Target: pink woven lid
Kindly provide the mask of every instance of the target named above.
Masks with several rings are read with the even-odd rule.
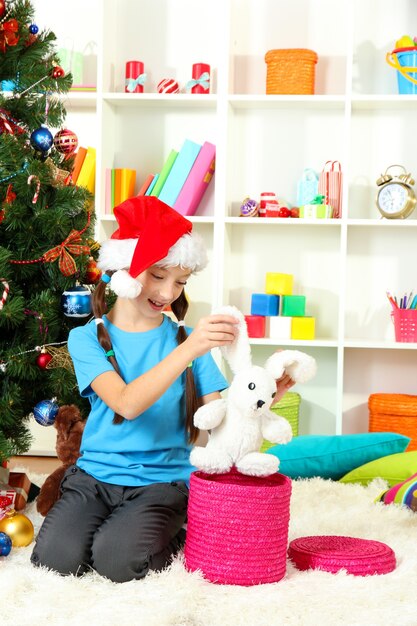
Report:
[[[343,569],[352,575],[362,576],[388,573],[394,570],[396,566],[395,552],[387,545],[378,541],[342,536],[309,536],[295,539],[289,544],[288,556],[298,570],[317,569],[329,572],[335,573]]]

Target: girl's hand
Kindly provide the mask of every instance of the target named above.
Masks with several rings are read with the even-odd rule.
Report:
[[[290,388],[294,386],[295,382],[291,378],[289,375],[284,372],[280,379],[276,380],[277,391],[273,400],[272,403],[273,404],[277,403],[285,394]]]
[[[237,331],[239,320],[229,315],[215,314],[200,319],[196,326],[185,342],[192,352],[193,358],[203,355],[215,347],[219,347],[229,345],[233,342],[237,335]]]
[[[284,374],[278,379],[276,381],[277,390],[274,399],[273,397],[272,405],[278,402],[285,394],[289,389],[295,385],[295,381],[291,379],[291,378],[284,370]],[[283,350],[279,349],[275,352],[280,352]]]

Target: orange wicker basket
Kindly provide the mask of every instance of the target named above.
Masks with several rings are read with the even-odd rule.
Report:
[[[297,48],[292,49],[280,49],[268,51],[265,55],[265,61],[267,65],[266,90],[266,94],[314,94],[315,84],[315,67],[318,60],[317,54],[312,50]]]
[[[410,441],[407,451],[417,450],[417,396],[405,394],[390,394],[379,393],[370,395],[368,400],[369,416],[369,432],[395,432],[410,437]]]

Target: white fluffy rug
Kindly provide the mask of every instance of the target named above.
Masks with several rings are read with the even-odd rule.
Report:
[[[299,572],[288,562],[286,577],[278,583],[251,587],[220,586],[207,582],[197,573],[188,573],[184,568],[181,554],[165,572],[150,575],[143,580],[120,584],[112,583],[92,573],[81,578],[61,577],[52,572],[32,567],[29,560],[32,547],[14,548],[8,556],[0,558],[0,626],[141,626],[269,626],[273,625],[316,626],[417,626],[417,515],[406,509],[373,503],[374,498],[386,487],[386,483],[378,479],[365,488],[358,485],[348,485],[316,478],[293,482],[289,540],[305,535],[348,535],[386,542],[397,554],[397,569],[392,573],[382,576],[357,577],[340,572],[336,575],[318,571]],[[32,502],[25,511],[38,529],[42,520]],[[43,477],[31,475],[32,481],[40,486]]]

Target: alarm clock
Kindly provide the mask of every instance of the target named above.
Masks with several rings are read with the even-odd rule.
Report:
[[[386,169],[385,173],[378,178],[376,183],[379,188],[376,198],[376,204],[379,211],[383,217],[390,219],[405,218],[409,216],[415,208],[416,202],[416,196],[412,186],[415,182],[410,173],[407,173],[405,168],[400,165],[391,165]],[[391,174],[387,173],[393,168],[400,168],[403,173]]]

